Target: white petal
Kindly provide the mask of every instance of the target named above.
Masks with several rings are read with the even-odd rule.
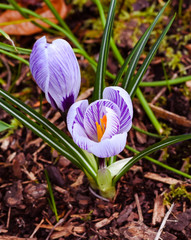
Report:
[[[117,134],[112,137],[113,138],[102,140],[104,141],[97,142],[93,142],[93,143],[88,145],[88,147],[87,151],[91,152],[92,153],[96,156],[102,158],[104,158],[114,156],[120,153],[124,148],[126,144],[127,133],[125,132],[121,134]]]

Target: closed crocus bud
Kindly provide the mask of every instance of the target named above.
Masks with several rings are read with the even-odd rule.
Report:
[[[73,50],[68,42],[62,39],[54,40],[51,44],[47,43],[45,36],[36,41],[32,49],[30,57],[30,69],[33,76],[36,82],[41,89],[45,94],[47,101],[51,104],[53,108],[59,109],[64,112],[74,103],[78,95],[81,81],[80,68]]]

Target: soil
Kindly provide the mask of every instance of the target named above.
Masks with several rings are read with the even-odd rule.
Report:
[[[1,133],[0,146],[0,240],[7,239],[21,240],[76,239],[107,239],[154,240],[165,217],[169,216],[164,223],[160,238],[164,240],[191,240],[191,180],[184,178],[173,172],[158,166],[145,159],[141,160],[135,165],[121,178],[116,187],[117,191],[115,198],[111,201],[106,201],[92,193],[87,179],[83,172],[70,163],[65,157],[60,155],[25,127],[16,125],[12,132],[8,131]],[[190,82],[176,86],[155,88],[146,87],[141,89],[150,103],[160,93],[158,98],[153,103],[160,108],[156,114],[163,125],[166,134],[176,135],[189,133],[191,128],[190,99],[190,93],[186,94],[190,89]],[[19,66],[19,62],[1,54],[0,56],[3,66],[0,76],[7,83],[0,86],[6,90],[10,88],[9,74],[13,74],[20,68],[19,77],[17,75],[13,93],[33,108],[38,109],[40,91],[29,74],[29,68],[24,65]],[[191,141],[186,141],[155,152],[152,157],[179,170],[185,171],[190,174]],[[139,151],[160,140],[141,133],[132,128],[128,135],[127,144]],[[150,122],[136,97],[133,99],[134,115],[133,124],[141,129],[155,133],[155,129]],[[59,112],[51,108],[49,104],[45,102],[42,110],[44,115],[63,131],[67,132],[66,126]],[[156,59],[166,58],[159,54],[151,64],[143,80],[157,80],[161,74],[161,62]],[[58,223],[50,205],[50,197],[45,176],[46,169],[51,182],[56,205],[59,217]],[[69,16],[68,23],[80,39],[85,32],[79,33],[79,26],[74,27],[77,20],[82,13],[74,9],[74,17]],[[30,48],[39,35],[21,37],[15,37],[15,41],[24,47]],[[88,3],[84,8],[83,21],[90,16],[88,8],[96,15],[94,7]],[[186,75],[191,75],[190,60],[189,55],[184,55],[184,65],[187,69]],[[4,111],[0,109],[0,120],[10,123],[12,118]],[[142,12],[150,1],[137,1],[136,8]],[[118,160],[134,155],[126,149],[118,156]],[[117,71],[112,54],[108,61],[110,70]],[[83,71],[89,67],[86,60],[79,57],[80,66]],[[89,90],[90,84],[84,75],[82,81],[84,91]],[[95,48],[91,50],[97,54],[100,41],[92,40]],[[173,26],[181,26],[181,21],[177,19]],[[173,76],[174,72],[168,68],[168,75]],[[183,12],[191,6],[184,5]],[[91,91],[87,91],[87,97],[91,97]],[[177,7],[177,1],[173,1],[173,6]],[[31,1],[33,6],[36,1]],[[168,111],[174,116],[168,115]],[[121,46],[121,51],[125,50]]]

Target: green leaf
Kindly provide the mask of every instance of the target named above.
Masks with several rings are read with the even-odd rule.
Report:
[[[148,160],[153,163],[161,167],[173,172],[186,178],[191,179],[191,175],[188,174],[172,167],[163,163],[164,162],[160,162],[160,161],[147,156],[143,157],[147,160]],[[127,145],[126,144],[126,149],[127,149],[135,153],[139,153],[140,152],[135,149]]]
[[[99,171],[98,170],[98,165],[94,155],[93,154],[86,151],[87,150],[82,150],[86,156],[88,160],[90,165],[94,168],[95,172]]]
[[[123,64],[124,60],[119,51],[116,45],[115,46],[115,42],[113,38],[111,37],[110,43],[111,47],[111,48],[113,51],[115,57],[121,65]],[[106,20],[103,8],[103,6],[100,0],[92,0],[97,6],[99,13],[100,17],[103,27],[105,27]]]
[[[11,128],[12,128],[12,126],[0,120],[0,132],[7,130]]]
[[[119,173],[119,171],[133,158],[131,157],[128,158],[120,160],[117,161],[108,166],[107,169],[110,171],[111,175],[112,178]]]
[[[127,90],[132,98],[134,97],[136,90],[138,87],[148,67],[156,52],[159,47],[159,46],[161,42],[164,38],[172,24],[175,18],[176,14],[174,16],[164,30],[151,49],[137,73],[133,79],[130,83],[127,88]]]
[[[134,56],[133,56],[128,68],[128,69],[124,77],[122,87],[126,90],[131,81],[138,62],[141,55],[148,40],[151,34],[151,33],[160,17],[164,11],[167,5],[169,4],[170,0],[167,1],[167,2],[160,11],[155,19],[151,25],[146,31],[143,35],[143,36],[138,43],[138,46],[136,46],[136,51],[134,52]]]
[[[157,87],[161,86],[174,85],[180,84],[191,80],[191,75],[187,76],[181,77],[175,79],[171,79],[170,81],[170,79],[157,81],[151,82],[141,82],[140,85],[142,87]]]
[[[102,97],[102,93],[104,88],[105,78],[106,68],[110,42],[112,29],[114,18],[115,9],[116,5],[116,0],[111,0],[111,1],[107,18],[103,35],[101,45],[99,57],[96,74],[96,78],[94,88],[93,100],[101,99]]]
[[[17,46],[15,50],[15,47],[5,43],[0,42],[0,49],[7,51],[21,54],[30,55],[31,51],[32,51],[31,49],[27,49],[18,47]]]
[[[72,152],[76,159],[86,158],[86,157],[82,149],[77,146],[70,137],[67,136],[64,132],[60,130],[53,124],[45,118],[40,114],[33,109],[28,106],[21,101],[2,89],[0,89],[0,95],[3,96],[3,97],[14,105],[21,109],[24,113],[29,115],[30,116],[34,119],[46,129],[55,137],[71,152]]]
[[[53,136],[36,123],[31,120],[18,110],[2,99],[0,97],[0,107],[4,109],[6,111],[11,115],[17,119],[24,125],[28,128],[32,130],[36,135],[40,137],[51,146],[60,153],[66,157],[73,163],[78,167],[83,170],[84,167],[90,176],[96,180],[96,173],[92,167],[93,166],[89,165],[85,158],[81,157],[82,158],[76,158],[75,155],[77,151],[70,151],[66,148]],[[80,157],[80,153],[79,156]]]
[[[113,181],[113,185],[117,184],[116,183],[120,178],[122,176],[129,170],[131,166],[132,166],[138,161],[144,157],[149,155],[154,152],[158,150],[166,147],[173,144],[183,141],[191,139],[191,134],[184,134],[186,135],[181,135],[173,137],[171,137],[165,140],[163,140],[150,146],[132,158],[119,172],[114,178]]]

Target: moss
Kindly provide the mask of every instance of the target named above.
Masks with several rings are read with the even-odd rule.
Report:
[[[178,185],[178,186],[173,184],[173,185],[170,186],[170,191],[164,194],[164,203],[165,205],[169,205],[171,203],[175,201],[186,200],[187,198],[187,200],[191,201],[191,193],[188,192],[185,186],[185,185],[181,184],[183,185]]]

